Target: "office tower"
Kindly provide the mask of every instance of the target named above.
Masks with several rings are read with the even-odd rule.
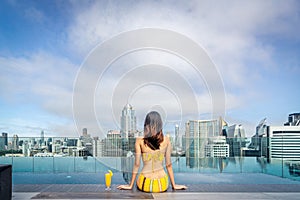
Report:
[[[87,128],[83,128],[82,133],[82,137],[81,135],[79,140],[82,142],[82,146],[85,147],[88,152],[87,151],[87,155],[92,155],[93,151],[93,146],[92,148],[93,141],[92,137],[90,135],[89,133],[88,135]]]
[[[236,125],[229,126],[227,130],[227,142],[229,145],[229,146],[230,157],[240,156],[242,155],[241,151],[245,146],[246,148],[246,142],[245,131],[242,125],[238,125],[234,124]]]
[[[203,161],[198,158],[204,158],[205,156],[205,147],[208,142],[208,138],[217,136],[221,135],[220,126],[220,121],[218,120],[189,120],[186,124],[185,137],[186,159],[186,164],[192,168],[197,167],[199,167],[206,164],[201,162]]]
[[[208,139],[208,143],[209,144],[205,145],[205,156],[208,157],[216,157],[220,158],[229,157],[229,144],[226,143],[226,137],[224,136],[214,136],[216,137],[211,137]]]
[[[175,126],[175,148],[179,148],[180,147],[179,134],[179,126],[177,123]]]
[[[295,160],[299,161],[300,159],[300,126],[268,126],[267,129],[267,134],[269,138],[268,142],[269,146],[268,156],[270,160],[270,161],[274,159],[285,160]]]
[[[263,156],[267,157],[268,152],[267,151],[268,146],[267,129],[266,118],[263,118],[256,127],[256,131],[254,135],[252,136],[250,145],[249,145],[247,150],[245,153],[246,156]]]
[[[8,144],[8,133],[3,132],[2,135],[2,136],[4,139],[4,145],[7,146]]]
[[[186,124],[186,129],[185,134],[186,140],[187,156],[197,157],[199,158],[204,157],[204,149],[209,137],[219,136],[220,134],[219,121],[217,120],[189,120]]]
[[[73,147],[71,146],[77,146],[77,140],[79,139],[72,138],[68,138],[67,142],[67,146]]]
[[[44,146],[44,131],[42,129],[41,134],[41,142]]]
[[[13,135],[12,145],[12,149],[14,150],[18,150],[19,148],[19,139],[17,135]]]
[[[22,147],[22,152],[25,157],[31,156],[30,155],[30,150],[29,146],[28,141],[24,141]]]
[[[0,135],[0,152],[2,150],[6,150],[8,146],[8,133],[3,132],[2,135],[1,137]]]
[[[104,146],[105,152],[104,156],[111,157],[118,157],[122,156],[122,150],[121,135],[119,131],[115,130],[111,130],[107,133],[107,137],[104,140]]]
[[[100,140],[98,137],[94,137],[93,144],[93,157],[103,157],[104,155],[104,150],[105,152],[104,145],[104,140]]]
[[[288,118],[288,122],[287,122],[283,125],[288,126],[300,126],[300,113],[291,113],[293,114],[289,114]]]
[[[82,133],[83,136],[87,136],[87,128],[83,128]]]
[[[136,124],[136,120],[135,111],[131,105],[130,104],[126,104],[128,105],[125,105],[122,111],[122,114],[120,119],[121,129],[121,134],[122,138],[128,139],[126,138],[130,137],[134,137],[137,132]]]

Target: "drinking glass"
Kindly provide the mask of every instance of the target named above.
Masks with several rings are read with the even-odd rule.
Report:
[[[112,175],[110,173],[106,173],[105,176],[105,181],[106,189],[105,190],[107,191],[111,190],[110,186],[111,188],[111,181]]]

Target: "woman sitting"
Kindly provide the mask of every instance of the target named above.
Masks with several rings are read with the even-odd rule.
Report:
[[[158,112],[154,111],[148,113],[145,119],[144,126],[144,138],[136,138],[135,149],[135,161],[133,169],[131,181],[129,185],[120,185],[116,188],[121,189],[132,189],[139,169],[141,156],[143,160],[143,167],[141,172],[137,180],[137,188],[142,191],[147,192],[163,192],[167,190],[169,185],[169,178],[171,183],[173,189],[177,190],[180,189],[186,189],[187,187],[183,185],[176,185],[175,183],[171,160],[171,145],[170,141],[168,137],[164,137],[162,129],[163,125],[162,122],[161,117]],[[163,167],[163,161],[165,160],[167,172],[168,172],[169,176],[166,173]]]

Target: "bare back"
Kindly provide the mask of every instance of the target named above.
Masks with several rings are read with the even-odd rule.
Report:
[[[141,172],[145,177],[150,178],[160,178],[165,176],[166,174],[163,167],[164,161],[165,159],[166,164],[170,163],[170,159],[171,149],[170,141],[168,137],[164,137],[164,141],[160,144],[160,148],[156,150],[152,150],[151,148],[144,144],[144,142],[143,138],[137,138],[136,143],[136,153],[141,155],[143,162],[143,167]]]

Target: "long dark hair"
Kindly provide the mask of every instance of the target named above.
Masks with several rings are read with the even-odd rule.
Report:
[[[160,143],[163,142],[164,138],[162,130],[162,127],[163,125],[161,117],[159,113],[155,111],[150,111],[146,116],[144,124],[144,144],[151,148],[152,150],[156,150],[160,148]]]

